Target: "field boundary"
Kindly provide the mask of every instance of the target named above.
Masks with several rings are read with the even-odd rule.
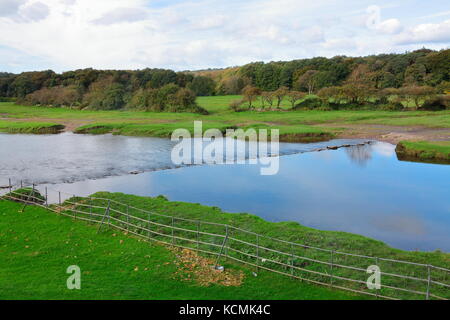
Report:
[[[383,299],[429,299],[450,300],[450,269],[427,264],[349,253],[291,242],[260,234],[230,225],[161,214],[110,199],[97,197],[79,197],[46,187],[42,191],[34,184],[24,186],[23,182],[13,185],[9,179],[8,192],[2,198],[23,203],[22,211],[29,205],[37,205],[55,213],[91,223],[98,224],[98,233],[104,227],[108,227],[132,234],[147,241],[153,241],[176,247],[193,250],[216,257],[215,268],[219,267],[220,259],[229,259],[255,268],[255,277],[262,270],[284,275],[299,280]],[[381,289],[368,289],[367,280],[371,275],[367,269],[370,265],[380,267]],[[31,189],[29,193],[17,192],[26,187]],[[54,204],[49,204],[49,198],[57,199]],[[62,197],[68,198],[63,203]]]

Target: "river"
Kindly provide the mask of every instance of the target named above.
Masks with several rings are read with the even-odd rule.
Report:
[[[363,140],[335,140],[310,144],[294,143],[280,143],[279,174],[265,176],[260,174],[260,165],[243,164],[179,166],[172,164],[170,153],[174,143],[167,139],[105,135],[79,135],[65,133],[57,135],[14,135],[0,134],[0,185],[5,185],[9,177],[16,181],[20,180],[37,182],[41,190],[46,185],[54,189],[81,196],[88,195],[98,191],[120,192],[146,196],[164,195],[171,200],[184,201],[219,207],[227,212],[249,212],[270,221],[296,221],[303,225],[323,230],[335,230],[359,234],[383,241],[394,247],[409,250],[436,250],[450,251],[450,167],[445,165],[404,162],[397,159],[394,145],[376,141],[370,144],[360,145]],[[328,146],[335,146],[344,144],[356,145],[336,150],[313,151]],[[141,172],[134,175],[129,172]]]

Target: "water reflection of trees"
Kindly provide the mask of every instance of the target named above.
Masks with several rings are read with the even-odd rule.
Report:
[[[372,146],[367,144],[363,145],[358,145],[345,148],[345,150],[350,160],[356,164],[362,167],[364,167],[368,162],[368,161],[372,159]]]

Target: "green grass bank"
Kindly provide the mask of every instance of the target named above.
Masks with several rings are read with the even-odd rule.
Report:
[[[39,207],[28,206],[23,213],[18,212],[23,205],[10,201],[0,200],[0,299],[166,299],[334,299],[359,299],[363,297],[297,281],[272,273],[262,272],[255,278],[249,269],[230,263],[225,264],[226,270],[243,271],[244,277],[241,284],[237,286],[228,286],[214,283],[208,286],[200,285],[195,278],[189,281],[190,275],[180,271],[180,262],[174,253],[165,246],[149,243],[119,232],[105,229],[97,235],[97,226],[55,214]],[[67,266],[78,265],[81,270],[81,290],[67,290],[66,281],[69,276],[66,272]]]
[[[397,155],[399,159],[409,160],[428,161],[440,161],[444,163],[450,163],[450,141],[435,141],[431,142],[423,141],[402,141],[397,144],[396,151]]]

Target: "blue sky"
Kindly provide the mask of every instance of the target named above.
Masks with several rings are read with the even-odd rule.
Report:
[[[240,65],[253,61],[273,61],[322,56],[331,57],[337,55],[357,56],[380,53],[403,52],[424,47],[437,49],[450,48],[450,4],[448,0],[411,1],[321,0],[248,0],[244,1],[192,0],[183,1],[173,0],[0,0],[0,71],[18,72],[30,70],[52,69],[58,72],[89,67],[101,69],[136,69],[148,67],[158,67],[178,70],[211,68]]]

